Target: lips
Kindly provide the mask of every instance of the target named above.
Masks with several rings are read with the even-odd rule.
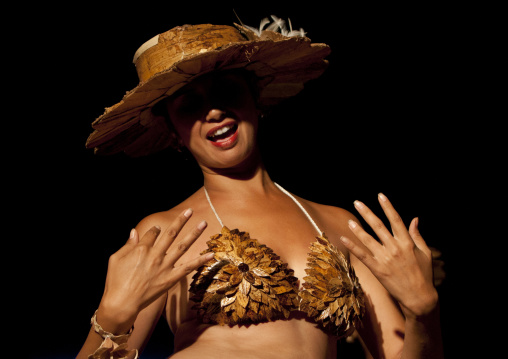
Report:
[[[238,135],[238,125],[234,122],[229,122],[215,127],[208,131],[206,137],[214,146],[224,148],[228,148],[236,142]]]

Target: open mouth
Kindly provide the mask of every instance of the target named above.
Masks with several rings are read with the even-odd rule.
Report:
[[[238,125],[235,123],[230,123],[215,128],[211,130],[207,133],[207,139],[213,142],[218,144],[224,142],[226,142],[232,138],[236,133],[238,129]]]

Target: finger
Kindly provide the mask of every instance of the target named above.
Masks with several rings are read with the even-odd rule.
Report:
[[[404,224],[402,219],[391,203],[388,199],[383,193],[378,193],[378,199],[380,204],[386,216],[389,221],[391,228],[393,234],[396,239],[409,239],[407,227]]]
[[[211,252],[200,256],[179,266],[174,268],[171,272],[172,279],[177,282],[185,276],[188,275],[209,261],[213,258],[215,253]]]
[[[339,238],[344,245],[344,246],[368,268],[371,270],[375,267],[376,263],[374,258],[367,248],[344,236]]]
[[[125,245],[117,251],[118,256],[122,256],[125,254],[130,250],[132,246],[137,244],[139,241],[139,236],[137,230],[133,228],[130,233],[128,240],[127,240]]]
[[[156,225],[156,226],[151,227],[142,237],[138,242],[138,243],[143,244],[145,244],[151,247],[155,242],[161,231],[161,230],[160,226]]]
[[[436,248],[434,247],[429,247],[429,248],[431,251],[432,259],[436,259],[441,257],[442,256],[442,252]],[[418,219],[419,218],[415,218],[417,221],[418,221]],[[416,224],[417,226],[418,224],[418,222]]]
[[[191,231],[181,240],[176,243],[170,247],[167,254],[165,259],[171,266],[175,264],[178,260],[190,247],[199,237],[207,226],[207,222],[203,220]]]
[[[409,227],[409,234],[411,237],[415,245],[421,250],[425,252],[428,256],[432,257],[432,251],[427,245],[425,241],[421,235],[418,228],[418,219],[417,217],[412,220],[412,221]]]
[[[350,229],[362,245],[373,255],[375,254],[382,245],[374,238],[370,235],[357,223],[351,219],[347,222]]]
[[[136,229],[134,228],[133,228],[130,233],[129,239],[128,239],[126,244],[130,244],[134,245],[138,243],[139,241],[139,235]]]
[[[154,247],[161,253],[165,254],[180,232],[183,227],[187,222],[192,215],[193,211],[189,208],[181,213],[172,223],[172,224],[168,226],[164,232],[160,237]]]
[[[385,226],[383,222],[363,203],[358,200],[354,202],[354,206],[363,218],[376,234],[383,244],[389,246],[393,246],[393,237],[391,233]]]

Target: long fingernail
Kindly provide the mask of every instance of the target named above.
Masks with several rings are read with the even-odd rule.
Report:
[[[192,215],[193,211],[190,207],[189,209],[188,209],[184,212],[184,216],[188,218]]]

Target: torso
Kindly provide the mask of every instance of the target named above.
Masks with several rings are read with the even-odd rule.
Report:
[[[225,353],[230,357],[254,358],[335,358],[335,339],[330,337],[318,328],[314,322],[307,320],[305,314],[297,312],[291,319],[245,326],[233,326],[203,325],[196,318],[195,311],[190,309],[193,303],[189,301],[189,287],[194,273],[192,273],[169,291],[164,313],[175,336],[175,353],[172,358],[193,358],[206,355],[207,358],[222,357]],[[230,199],[222,201],[210,195],[216,210],[225,225],[229,228],[249,232],[251,237],[268,246],[293,270],[301,285],[305,272],[309,247],[318,234],[315,228],[299,207],[288,196],[276,190],[269,198]],[[176,266],[196,257],[207,248],[207,242],[212,235],[221,232],[221,226],[206,199],[203,187],[185,201],[171,210],[150,216],[150,220],[164,228],[180,213],[187,208],[193,208],[194,214],[182,231],[190,230],[204,219],[209,224],[205,231],[180,259]],[[335,207],[321,205],[296,197],[314,220],[321,230],[326,233],[331,243],[346,253],[339,240],[340,236],[350,233],[346,222],[353,216],[348,212]]]

